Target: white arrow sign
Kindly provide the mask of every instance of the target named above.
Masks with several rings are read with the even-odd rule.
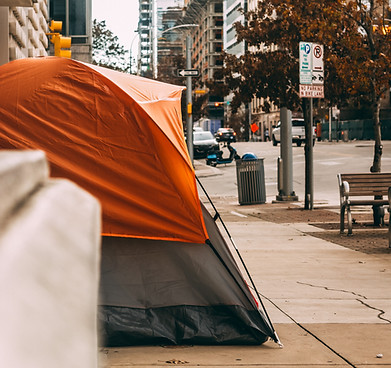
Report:
[[[197,69],[179,69],[177,70],[177,74],[178,76],[187,77],[198,77],[199,75],[199,70]]]

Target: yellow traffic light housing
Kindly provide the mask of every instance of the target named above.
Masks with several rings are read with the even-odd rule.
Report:
[[[59,32],[57,33],[61,32],[62,28],[62,21],[56,21],[52,20],[49,26],[49,29],[53,32]]]
[[[71,37],[65,37],[63,36],[59,33],[62,29],[62,21],[56,21],[52,20],[49,26],[49,28],[52,32],[46,34],[51,36],[50,42],[51,41],[54,45],[54,55],[60,57],[71,58]]]
[[[53,35],[52,38],[54,45],[54,55],[60,57],[71,58],[71,49],[70,51],[71,45],[71,39],[70,37],[66,37],[59,35]]]

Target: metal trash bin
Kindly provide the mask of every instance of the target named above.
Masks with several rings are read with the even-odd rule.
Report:
[[[236,171],[238,191],[238,196],[239,204],[261,204],[266,202],[266,197],[265,182],[263,158],[258,158],[246,160],[242,158],[243,159],[236,160]]]

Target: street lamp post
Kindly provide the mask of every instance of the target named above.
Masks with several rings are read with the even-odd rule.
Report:
[[[186,118],[187,125],[187,144],[191,161],[193,163],[194,156],[193,149],[193,129],[192,106],[192,77],[187,75],[186,80],[186,91],[187,113],[187,120]],[[188,34],[186,37],[186,68],[191,70],[191,39]]]
[[[133,38],[131,42],[130,51],[130,69],[129,73],[132,74],[132,68],[133,64],[132,60],[133,56],[133,44],[137,37],[139,37],[139,31],[138,29],[133,32],[137,32],[136,33]]]
[[[192,107],[192,77],[187,75],[186,80],[186,103],[187,107],[186,122],[186,136],[187,146],[189,154],[192,164],[193,164],[194,153],[193,152],[193,130]],[[191,38],[188,33],[186,36],[186,68],[191,70]],[[198,27],[198,24],[184,24],[175,26],[168,29],[164,30],[161,34],[171,31],[175,31],[183,28]]]

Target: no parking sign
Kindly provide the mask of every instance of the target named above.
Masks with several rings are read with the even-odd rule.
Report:
[[[323,50],[323,45],[309,42],[300,42],[299,47],[300,94],[300,97],[307,97],[324,98],[323,86],[324,82]]]

